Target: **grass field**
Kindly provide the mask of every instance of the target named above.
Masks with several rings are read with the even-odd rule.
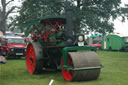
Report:
[[[5,64],[0,64],[0,85],[48,85],[51,79],[55,80],[54,81],[52,85],[128,85],[128,52],[113,52],[97,51],[97,52],[100,57],[101,61],[104,66],[104,67],[101,71],[101,73],[99,79],[94,81],[74,82],[66,82],[63,78],[61,74],[61,72],[51,71],[53,72],[46,71],[41,73],[43,74],[40,75],[30,75],[27,71],[25,60],[26,59],[16,60],[7,60],[9,61]]]

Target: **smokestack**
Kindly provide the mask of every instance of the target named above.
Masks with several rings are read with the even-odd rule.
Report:
[[[73,42],[73,36],[72,23],[72,9],[70,5],[70,2],[67,1],[66,4],[67,2],[66,7],[66,31],[65,29],[66,33],[65,33],[68,43],[72,44],[70,43]]]

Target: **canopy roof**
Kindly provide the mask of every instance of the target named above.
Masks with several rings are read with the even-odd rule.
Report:
[[[63,24],[67,23],[66,22],[66,20],[64,16],[47,16],[40,19],[40,21],[41,24],[55,24],[57,22]]]
[[[98,37],[102,37],[102,35],[100,34],[96,34],[94,35],[89,36],[92,38]]]
[[[35,24],[45,24],[43,25],[50,24],[56,24],[54,23],[58,22],[58,24],[66,24],[66,18],[63,16],[45,16],[47,17],[43,17],[39,19],[34,19],[36,20],[26,22],[21,25],[21,27],[28,27]]]

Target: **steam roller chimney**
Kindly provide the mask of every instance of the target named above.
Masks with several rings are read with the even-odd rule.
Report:
[[[66,4],[66,27],[65,34],[67,42],[66,40],[66,42],[68,45],[72,45],[73,41],[73,35],[72,22],[72,9],[70,5],[70,2],[67,1]]]

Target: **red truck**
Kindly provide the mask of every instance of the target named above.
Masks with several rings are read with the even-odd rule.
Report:
[[[5,56],[7,56],[7,58],[16,57],[20,58],[21,57],[26,55],[26,47],[24,39],[25,38],[13,36],[3,36],[1,40],[1,54]]]

